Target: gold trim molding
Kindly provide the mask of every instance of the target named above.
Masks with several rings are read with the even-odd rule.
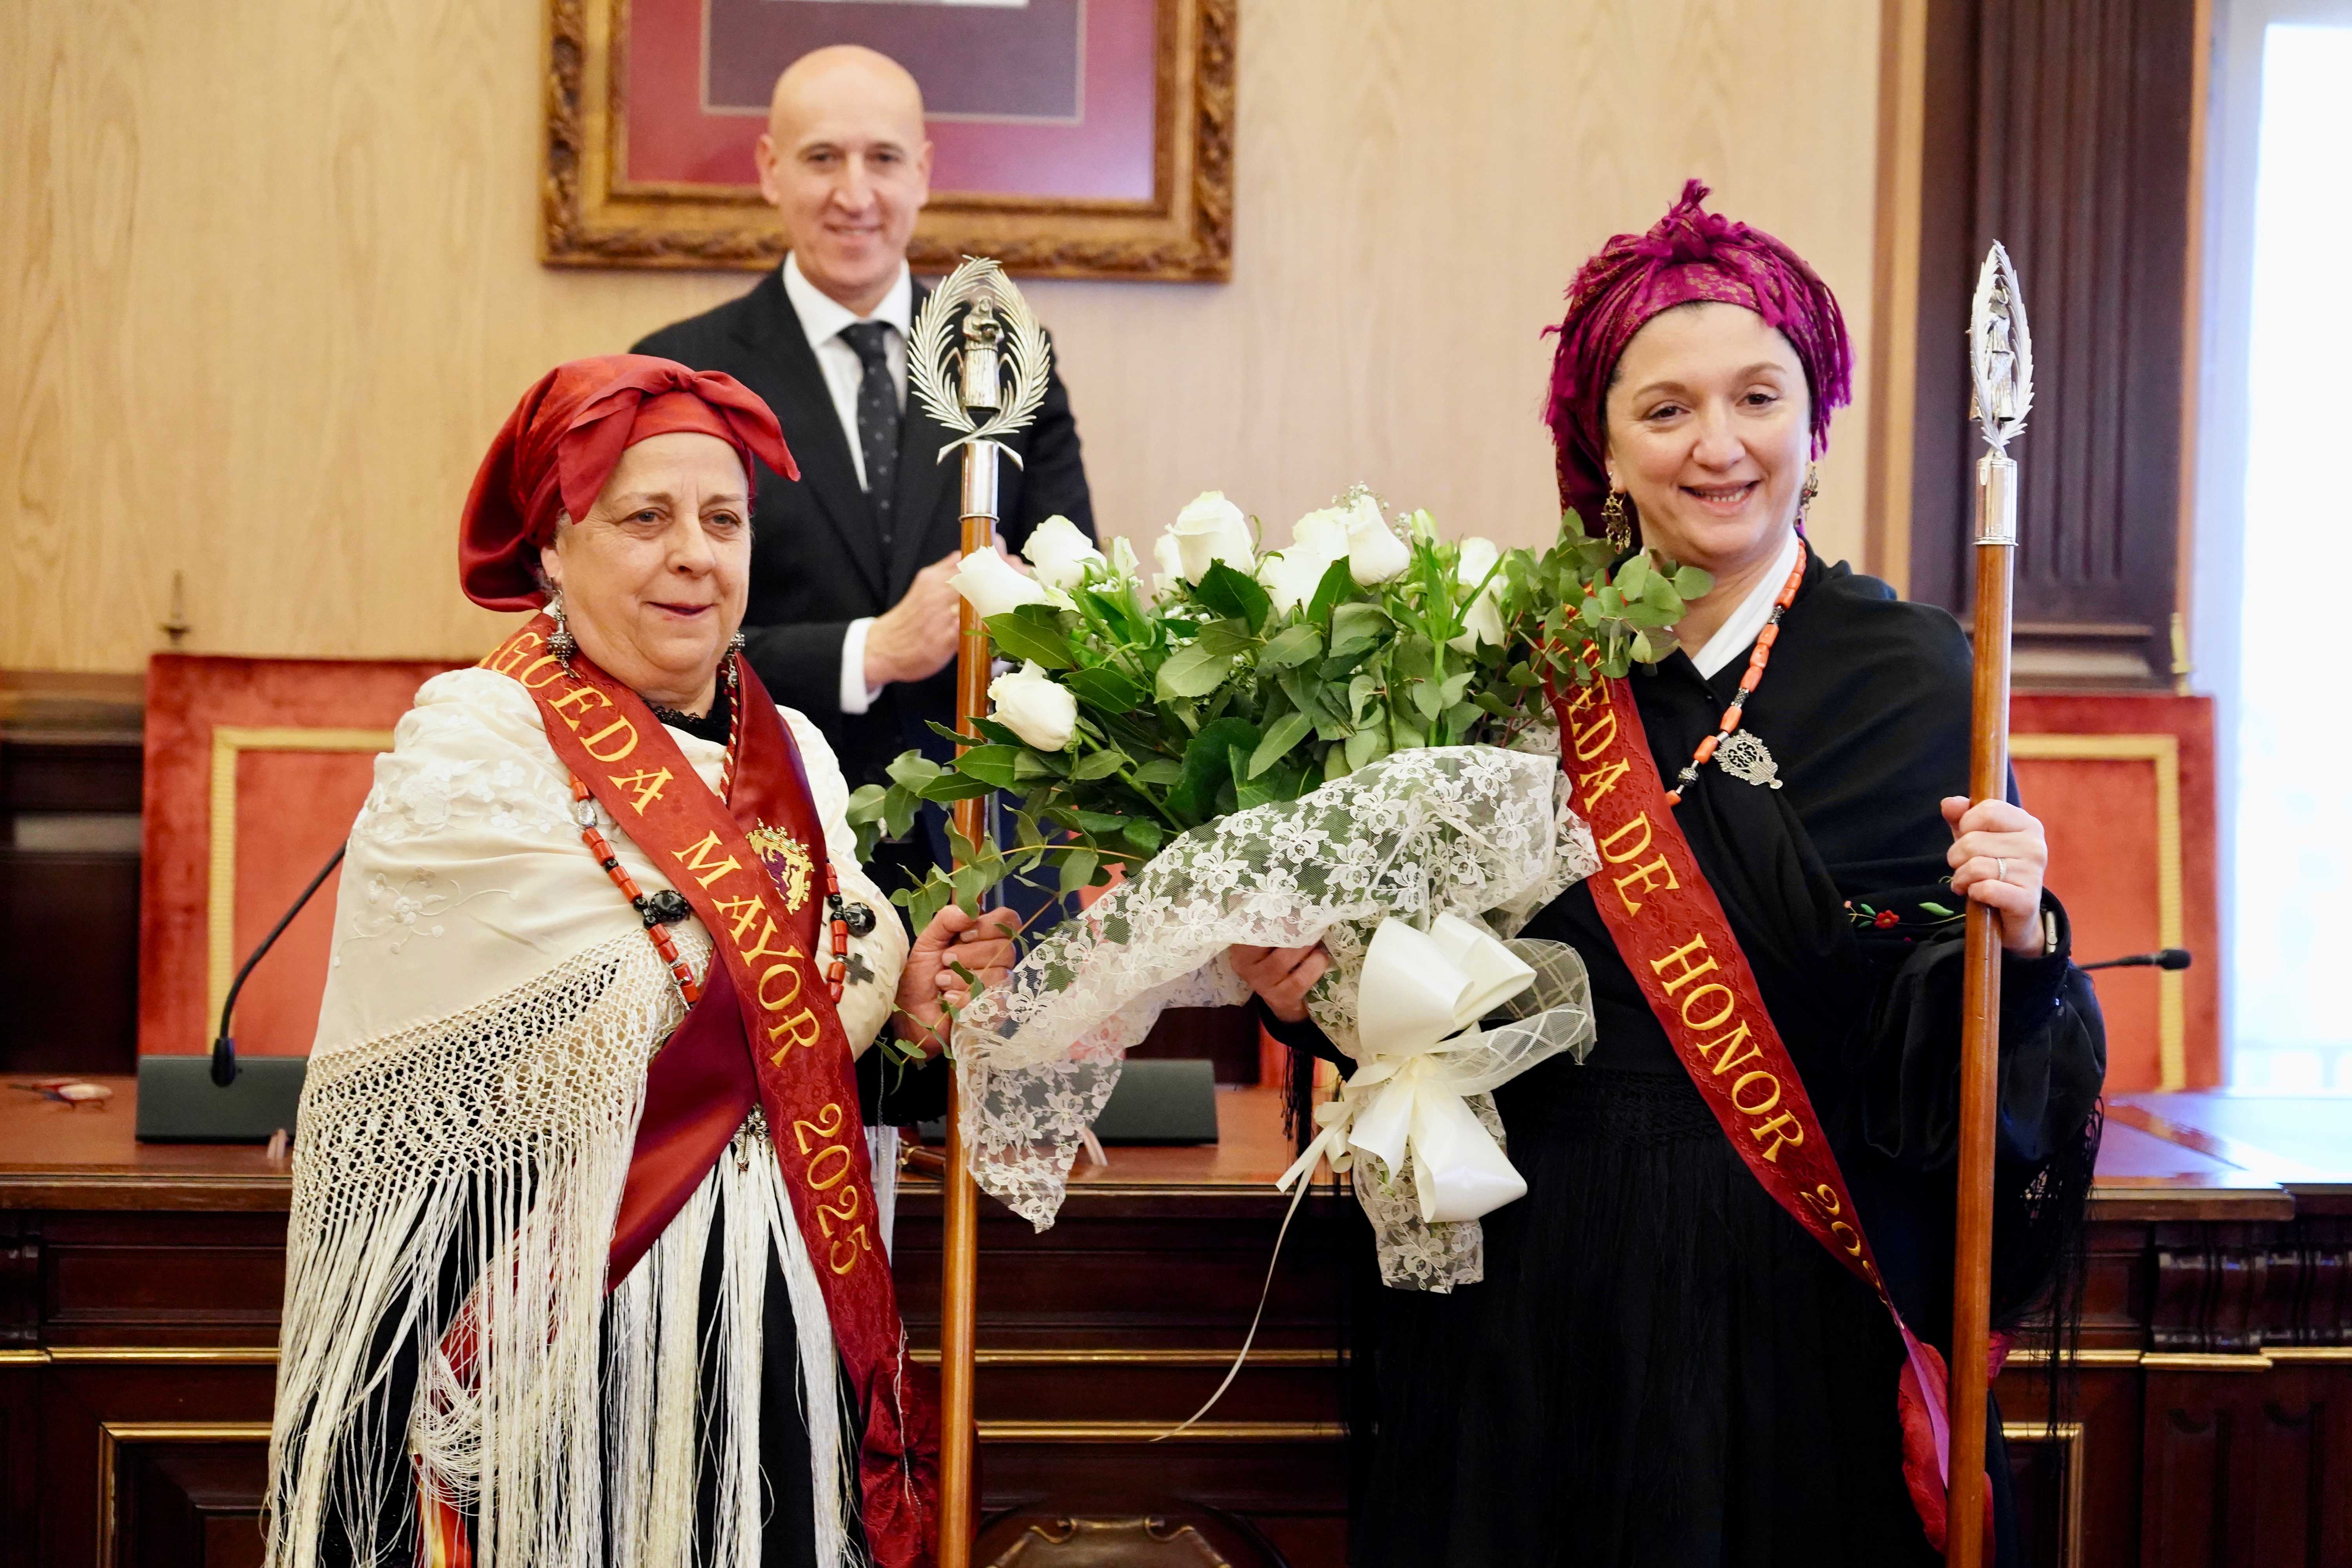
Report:
[[[2146,761],[2154,768],[2156,795],[2158,947],[2185,946],[2184,879],[2178,737],[2168,733],[2013,733],[2009,741],[2011,757],[2033,760]],[[2175,1092],[2186,1088],[2186,976],[2179,971],[2158,971],[2159,1089]]]
[[[2054,1442],[2061,1446],[2063,1468],[2060,1568],[2080,1568],[2084,1561],[2084,1525],[2087,1443],[2084,1425],[2076,1421],[2056,1423],[2054,1428],[2041,1421],[2004,1421],[2002,1427],[2004,1439],[2011,1444]]]
[[[118,1465],[120,1446],[129,1443],[190,1443],[268,1442],[272,1433],[269,1422],[103,1422],[100,1430],[98,1562],[103,1568],[111,1568],[118,1557]]]
[[[165,1365],[276,1364],[279,1355],[276,1346],[173,1347],[117,1346],[60,1346],[40,1352],[47,1360],[61,1364],[153,1364]]]
[[[2167,1352],[2149,1352],[2140,1357],[2140,1365],[2145,1371],[2238,1373],[2268,1371],[2274,1365],[2273,1357],[2266,1352],[2244,1353]]]
[[[205,1016],[207,1028],[217,1019],[231,984],[236,962],[235,933],[237,776],[237,759],[246,752],[337,753],[387,752],[394,744],[393,731],[346,728],[262,727],[217,725],[213,729],[208,818],[209,840],[206,908],[207,1005]]]

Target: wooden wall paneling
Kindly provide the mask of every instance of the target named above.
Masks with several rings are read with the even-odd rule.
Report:
[[[2172,616],[2177,605],[2191,106],[2200,38],[2196,0],[1932,0],[1919,317],[1922,343],[1955,343],[1949,353],[1922,353],[1915,445],[1912,595],[1962,609],[1970,592],[1964,568],[1977,442],[1966,426],[1965,361],[1956,342],[1979,259],[1992,238],[2003,239],[2016,259],[2034,329],[2037,406],[2014,450],[2023,471],[2018,568],[2018,677],[2028,684],[2160,685],[2173,676]]]
[[[2143,1530],[2147,1561],[2153,1568],[2215,1564],[2230,1568],[2269,1568],[2290,1563],[2341,1563],[2352,1551],[2352,1495],[2328,1470],[2352,1445],[2352,1366],[2296,1367],[2259,1376],[2155,1372],[2147,1376],[2146,1439],[2149,1458]]]
[[[477,658],[503,625],[455,590],[455,518],[484,447],[520,392],[558,359],[608,351],[742,291],[742,275],[550,270],[537,261],[544,6],[480,0],[391,7],[260,0],[236,6],[18,4],[0,12],[0,359],[16,369],[0,410],[0,668],[135,671],[161,646],[175,574],[184,579],[190,651],[352,658]],[[1460,530],[1527,543],[1549,536],[1557,508],[1541,402],[1560,295],[1576,265],[1611,234],[1653,222],[1689,174],[1713,181],[1719,208],[1784,236],[1838,289],[1857,342],[1872,342],[1879,0],[1513,0],[1466,8],[1397,0],[1242,0],[1233,282],[1221,286],[1041,280],[1031,291],[1068,376],[1103,527],[1150,540],[1197,490],[1223,488],[1282,541],[1296,516],[1360,479]],[[1842,416],[1813,528],[1827,556],[1862,558],[1868,367],[1858,405]]]
[[[267,1347],[274,1345],[284,1290],[285,1214],[206,1214],[198,1221],[165,1214],[63,1212],[47,1215],[42,1237],[41,1305],[43,1342],[52,1347],[113,1346]]]
[[[258,1511],[274,1381],[274,1365],[73,1363],[52,1364],[42,1372],[42,1509],[39,1560],[45,1563],[123,1563],[125,1568],[146,1568],[149,1561],[173,1568],[191,1560],[178,1553],[118,1557],[113,1550],[125,1531],[124,1504],[151,1506],[150,1526],[166,1524],[172,1512],[159,1485],[147,1484],[150,1445],[195,1443],[222,1446],[231,1451],[214,1456],[203,1480],[178,1467],[205,1495],[194,1500],[198,1539],[234,1532],[236,1518],[248,1509]],[[209,1548],[195,1563],[215,1562]],[[225,1550],[217,1561],[236,1562]]]
[[[7,1568],[34,1568],[40,1500],[38,1410],[39,1378],[45,1362],[37,1351],[0,1349],[0,1564]]]
[[[260,1568],[265,1554],[259,1510],[266,1492],[268,1422],[109,1423],[102,1431],[101,1507],[112,1531],[100,1527],[100,1560],[142,1568]]]
[[[1906,594],[1910,574],[1910,500],[1914,476],[1914,437],[1918,394],[1919,308],[1926,108],[1928,75],[1928,0],[1885,0],[1882,4],[1874,308],[1869,364],[1874,390],[1868,426],[1868,481],[1864,557],[1864,568]],[[1950,344],[1937,342],[1932,352],[1948,353]]]

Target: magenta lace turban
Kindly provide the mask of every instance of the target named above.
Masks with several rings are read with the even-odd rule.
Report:
[[[1841,310],[1828,286],[1780,239],[1701,208],[1709,188],[1692,178],[1676,204],[1645,235],[1616,235],[1581,268],[1568,292],[1569,309],[1559,333],[1546,418],[1554,437],[1561,503],[1591,521],[1607,494],[1603,408],[1606,388],[1625,346],[1643,324],[1664,310],[1700,300],[1735,304],[1753,310],[1787,337],[1805,372],[1810,390],[1813,456],[1825,450],[1832,410],[1851,399],[1852,355]]]

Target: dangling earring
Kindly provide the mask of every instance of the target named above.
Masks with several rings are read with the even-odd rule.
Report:
[[[1809,517],[1810,508],[1819,492],[1820,485],[1817,464],[1809,463],[1807,477],[1801,490],[1799,506],[1795,521],[1796,531],[1800,537],[1804,537],[1805,524]]]
[[[1609,493],[1601,509],[1601,519],[1604,525],[1605,536],[1612,550],[1622,552],[1631,548],[1633,542],[1631,523],[1626,506],[1627,496],[1623,491],[1612,489]]]
[[[547,639],[547,646],[568,677],[572,672],[571,658],[577,650],[577,643],[569,630],[560,593],[552,597],[548,607],[555,624]]]

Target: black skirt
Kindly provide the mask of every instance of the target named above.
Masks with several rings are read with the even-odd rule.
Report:
[[[1559,1058],[1500,1092],[1510,1157],[1529,1184],[1528,1196],[1485,1217],[1486,1279],[1446,1295],[1383,1289],[1376,1322],[1377,1430],[1353,1532],[1352,1561],[1368,1566],[1573,1564],[1577,1568],[1931,1567],[1942,1559],[1927,1543],[1902,1479],[1896,1393],[1902,1343],[1882,1303],[1779,1207],[1746,1169],[1686,1078],[1574,1065]],[[2003,1563],[2018,1561],[1997,1414],[1990,1454]]]

